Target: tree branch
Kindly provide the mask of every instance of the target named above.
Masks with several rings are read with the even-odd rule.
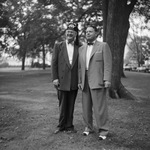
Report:
[[[128,13],[129,15],[132,11],[134,7],[137,2],[137,0],[131,0],[131,2],[128,6],[127,4],[128,9]]]

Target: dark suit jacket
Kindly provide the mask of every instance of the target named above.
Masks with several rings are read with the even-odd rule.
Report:
[[[73,60],[72,65],[70,65],[68,56],[66,43],[64,40],[63,42],[57,43],[55,44],[52,56],[52,80],[58,79],[60,84],[59,89],[64,91],[77,90],[78,88],[78,46],[76,45],[74,45],[74,49]]]
[[[92,50],[90,58],[88,74],[89,84],[90,88],[93,89],[103,88],[104,86],[104,81],[108,81],[111,82],[111,78],[112,62],[112,57],[110,49],[107,43],[103,42],[96,41],[93,46],[93,50]],[[79,84],[81,84],[83,90],[85,81],[86,61],[86,58],[87,44],[86,44],[79,48]]]

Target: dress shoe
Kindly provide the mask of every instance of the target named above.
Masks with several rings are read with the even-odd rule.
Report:
[[[77,130],[73,129],[69,129],[65,130],[67,133],[77,133]]]
[[[86,127],[83,133],[84,136],[87,136],[91,133],[93,133],[93,130],[92,130],[87,127]]]
[[[88,131],[84,131],[83,134],[85,136],[87,136],[91,133]]]
[[[60,130],[58,129],[54,131],[54,134],[56,134],[60,132]]]
[[[54,133],[55,134],[60,133],[58,132],[63,132],[65,130],[63,129],[59,129],[59,128],[55,130]]]
[[[99,135],[99,140],[105,140],[107,137],[103,135]]]

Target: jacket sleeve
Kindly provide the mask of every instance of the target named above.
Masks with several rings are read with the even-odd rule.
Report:
[[[104,59],[104,81],[108,81],[111,82],[111,78],[112,66],[112,56],[111,51],[107,43],[105,43],[103,51]]]
[[[51,71],[52,81],[56,79],[59,79],[58,74],[58,61],[59,49],[59,45],[57,42],[54,46],[52,56],[51,67]]]
[[[79,47],[79,52],[78,65],[78,84],[81,84],[81,68],[80,55],[80,49]]]

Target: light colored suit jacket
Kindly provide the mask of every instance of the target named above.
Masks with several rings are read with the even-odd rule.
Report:
[[[56,79],[58,79],[60,84],[59,89],[64,91],[77,90],[78,88],[78,47],[79,46],[75,45],[74,46],[73,60],[72,65],[70,65],[67,51],[66,42],[64,41],[55,44],[52,56],[52,81]]]
[[[100,42],[96,40],[96,41],[93,46],[93,48],[91,54],[89,65],[88,74],[88,80],[90,88],[93,89],[103,88],[104,86],[104,81],[108,81],[111,82],[112,61],[112,57],[110,49],[107,43],[103,42]],[[87,44],[86,44],[79,48],[79,59],[78,68],[79,66],[78,73],[79,77],[78,81],[79,85],[80,83],[83,90],[85,82],[86,63],[86,58]]]

